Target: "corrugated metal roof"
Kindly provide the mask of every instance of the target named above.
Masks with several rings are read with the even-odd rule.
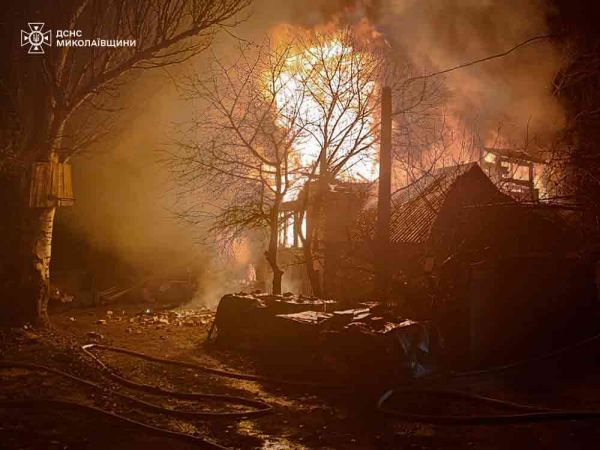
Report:
[[[459,177],[474,169],[481,171],[477,162],[476,162],[439,169],[423,176],[408,186],[397,191],[392,194],[392,210],[390,220],[390,243],[396,243],[421,244],[427,241],[440,211],[446,200],[448,194]],[[355,240],[373,240],[375,236],[375,231],[377,216],[377,207],[373,204],[366,208],[352,230],[351,237]],[[488,177],[482,171],[482,177]]]
[[[477,162],[441,169],[431,174],[425,176],[409,186],[395,193],[392,197],[392,213],[390,223],[390,242],[395,243],[424,243],[428,237],[434,222],[450,188],[459,176],[465,173],[477,165]]]

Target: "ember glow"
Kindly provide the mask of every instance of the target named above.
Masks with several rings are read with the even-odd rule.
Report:
[[[279,112],[278,125],[294,130],[300,137],[292,144],[298,156],[298,164],[307,171],[318,162],[321,152],[325,150],[330,167],[341,167],[335,175],[341,179],[366,180],[371,181],[377,178],[378,169],[376,148],[373,130],[375,126],[373,101],[378,88],[378,82],[375,76],[373,56],[365,51],[356,51],[343,34],[318,35],[310,44],[303,42],[298,45],[287,43],[289,51],[282,69],[276,78],[275,101]]]

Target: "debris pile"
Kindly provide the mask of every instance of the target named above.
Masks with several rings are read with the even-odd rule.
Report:
[[[218,342],[232,346],[278,353],[314,364],[315,354],[324,364],[356,372],[365,367],[391,370],[395,373],[403,370],[414,375],[421,375],[430,371],[434,362],[431,356],[430,327],[428,322],[418,322],[394,316],[380,303],[362,303],[358,308],[335,310],[336,302],[308,297],[294,296],[290,294],[279,296],[264,294],[243,294],[225,295],[220,301],[215,318],[216,338]]]
[[[205,326],[211,322],[215,312],[205,308],[200,309],[187,309],[167,310],[153,311],[148,309],[137,314],[128,320],[132,324],[145,326],[152,325],[166,325],[180,327],[184,326],[191,327]]]
[[[119,311],[114,311],[108,310],[104,317],[95,320],[95,324],[102,327],[115,322],[120,322],[126,324],[127,333],[142,334],[145,328],[151,327],[155,329],[162,329],[180,327],[206,327],[212,323],[214,316],[214,312],[208,308],[192,309],[165,309],[155,310],[149,308],[132,315],[127,314],[125,310]],[[89,338],[99,338],[90,334]]]

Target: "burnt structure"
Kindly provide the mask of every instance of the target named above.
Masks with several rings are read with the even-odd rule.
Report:
[[[562,346],[591,330],[596,310],[596,302],[591,261],[576,252],[580,243],[565,211],[547,205],[522,203],[500,190],[483,172],[476,163],[446,170],[414,187],[407,200],[401,203],[392,220],[392,239],[398,246],[396,259],[405,272],[418,278],[420,269],[432,287],[430,317],[436,321],[446,339],[450,361],[453,365],[465,363],[491,363],[523,358]]]
[[[590,330],[597,306],[591,261],[577,253],[578,239],[565,211],[543,203],[524,203],[515,199],[515,191],[502,192],[476,162],[437,170],[393,194],[391,200],[389,239],[382,257],[377,231],[377,208],[369,204],[367,187],[354,184],[330,184],[321,218],[314,218],[314,211],[307,210],[307,229],[319,221],[322,227],[319,245],[321,274],[328,295],[348,304],[367,299],[383,300],[377,294],[377,270],[383,257],[390,279],[388,302],[396,305],[404,316],[420,320],[434,320],[446,339],[448,363],[455,366],[475,362],[486,363],[512,360],[556,348]],[[311,294],[302,263],[302,249],[292,247],[284,250],[290,262],[296,260],[286,272],[286,277],[296,283],[297,291]],[[583,324],[581,317],[590,320]]]
[[[537,201],[540,196],[539,188],[536,184],[536,167],[547,163],[547,162],[524,151],[519,151],[510,149],[483,147],[480,150],[480,162],[482,169],[502,190],[510,195],[514,198],[523,201]]]
[[[281,265],[285,267],[284,288],[302,294],[309,295],[314,294],[307,272],[306,263],[311,264],[322,287],[324,296],[328,298],[337,298],[344,297],[343,280],[345,255],[356,245],[362,243],[356,242],[352,234],[354,225],[362,213],[370,192],[369,183],[344,182],[336,181],[327,183],[325,189],[320,189],[319,181],[308,184],[297,200],[284,203],[282,217],[283,224],[279,237]],[[306,236],[312,236],[312,252],[309,257],[304,248]]]

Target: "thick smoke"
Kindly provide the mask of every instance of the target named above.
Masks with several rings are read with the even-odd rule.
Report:
[[[537,0],[462,0],[450,1],[422,0],[396,0],[390,2],[381,18],[384,31],[413,64],[432,71],[453,67],[463,63],[503,52],[532,37],[548,35],[544,2]],[[550,39],[521,48],[507,56],[455,71],[444,78],[452,94],[448,102],[451,112],[467,126],[481,129],[483,141],[495,140],[496,129],[501,126],[503,138],[515,146],[523,145],[528,130],[528,139],[544,142],[564,125],[564,117],[557,100],[552,94],[552,82],[561,64],[560,55]]]
[[[272,0],[262,0],[256,3],[259,28],[273,27],[283,22],[309,28],[333,23],[368,24],[383,35],[396,59],[410,64],[417,75],[428,74],[503,52],[532,37],[548,35],[546,2],[539,0],[341,0],[334,1],[322,0],[279,2]],[[486,145],[493,143],[523,148],[528,140],[530,151],[540,150],[535,146],[546,144],[564,124],[563,112],[557,100],[552,94],[553,80],[562,63],[560,53],[550,39],[535,42],[519,49],[507,56],[455,71],[442,77],[451,96],[447,99],[447,107],[453,124],[477,134]],[[249,23],[249,28],[252,32],[257,30]]]
[[[100,289],[108,287],[112,284],[141,283],[146,279],[156,277],[182,279],[190,271],[196,276],[204,272],[207,250],[196,245],[197,236],[194,229],[177,221],[169,211],[173,203],[174,191],[167,172],[160,162],[172,121],[177,119],[180,108],[176,87],[166,80],[163,72],[149,72],[139,76],[121,93],[119,106],[122,110],[110,116],[114,126],[110,133],[81,156],[73,159],[74,185],[76,201],[75,207],[60,209],[57,219],[57,240],[54,250],[54,261],[57,271],[79,269],[80,260],[97,277]],[[82,246],[77,244],[79,235],[86,243]],[[68,240],[59,238],[68,233]]]
[[[141,273],[157,273],[191,267],[201,283],[200,289],[211,304],[220,293],[226,280],[232,277],[216,268],[213,250],[195,245],[200,230],[176,222],[169,211],[173,204],[172,184],[157,152],[170,142],[173,122],[189,120],[191,112],[178,94],[175,84],[184,73],[205,67],[202,56],[165,71],[146,73],[130,84],[122,95],[125,111],[114,116],[119,125],[110,137],[93,148],[94,159],[79,158],[74,161],[77,206],[59,212],[59,226],[71,233],[82,235],[93,247],[116,254]],[[334,23],[366,24],[383,35],[397,59],[409,61],[418,73],[429,73],[504,51],[533,36],[547,34],[544,4],[541,0],[396,0],[360,1],[338,0],[256,0],[251,17],[231,32],[246,40],[258,40],[271,30],[285,23],[309,28]],[[469,127],[487,143],[495,139],[496,130],[501,126],[502,139],[522,146],[527,129],[529,140],[543,142],[563,126],[563,114],[552,92],[552,81],[561,64],[558,52],[550,41],[542,41],[520,49],[508,56],[453,72],[443,77],[449,93],[447,109],[457,127]],[[239,49],[235,41],[225,32],[211,49],[221,56]],[[55,257],[69,251],[66,244],[55,248]]]

